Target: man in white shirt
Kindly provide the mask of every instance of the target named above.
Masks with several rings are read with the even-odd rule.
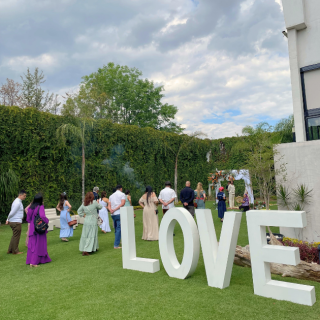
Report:
[[[121,233],[120,212],[120,208],[124,206],[125,204],[125,195],[122,191],[122,187],[123,186],[119,185],[116,188],[116,192],[113,193],[109,198],[108,210],[110,211],[112,219],[113,219],[114,223],[115,232],[115,236],[114,249],[120,249]]]
[[[166,181],[165,184],[165,188],[162,190],[161,191],[159,195],[159,201],[162,203],[163,215],[170,209],[174,207],[174,203],[176,196],[177,198],[175,191],[171,188],[171,184],[170,181]]]
[[[233,181],[229,181],[228,189],[227,189],[229,193],[229,204],[230,208],[234,208],[235,194],[235,187],[233,183]]]
[[[7,219],[6,224],[9,224],[13,232],[13,235],[11,239],[7,253],[10,254],[21,254],[24,252],[20,252],[18,248],[21,234],[21,227],[22,221],[24,214],[24,210],[22,202],[26,197],[26,191],[24,190],[20,190],[19,193],[18,197],[16,198],[12,204],[10,213],[9,214]]]

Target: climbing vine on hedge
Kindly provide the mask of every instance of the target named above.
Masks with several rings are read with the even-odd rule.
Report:
[[[56,206],[60,192],[66,191],[75,209],[81,202],[81,146],[77,140],[67,140],[66,146],[56,138],[56,129],[64,123],[75,123],[76,119],[53,115],[46,112],[40,112],[32,108],[21,109],[17,107],[10,107],[0,106],[0,169],[2,173],[11,168],[20,178],[19,188],[25,188],[28,193],[25,205],[31,201],[35,193],[42,192],[44,196],[46,208]],[[100,190],[105,190],[109,196],[115,186],[120,183],[132,192],[133,204],[137,203],[146,185],[151,185],[157,194],[164,186],[164,181],[169,180],[173,183],[174,178],[175,155],[172,149],[178,150],[181,142],[181,135],[160,131],[150,128],[142,128],[132,125],[119,125],[103,119],[97,120],[86,136],[86,191],[91,191],[94,186],[99,186]],[[245,154],[231,148],[240,140],[246,137],[233,137],[218,140],[196,139],[183,149],[179,155],[178,174],[178,191],[183,188],[186,180],[190,180],[195,189],[197,182],[202,182],[206,187],[208,173],[216,169],[222,170],[241,169],[245,168]],[[0,217],[3,221],[9,212],[11,203],[0,205]],[[211,159],[208,163],[206,156],[211,149]],[[220,140],[224,146],[224,152],[220,150],[221,145]]]

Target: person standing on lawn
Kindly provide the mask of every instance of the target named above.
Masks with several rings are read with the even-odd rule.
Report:
[[[24,253],[19,251],[19,243],[21,234],[21,230],[22,220],[24,216],[24,210],[22,202],[26,197],[26,191],[24,190],[20,190],[18,196],[13,202],[11,208],[11,210],[6,221],[6,224],[10,226],[12,230],[13,234],[11,239],[7,253],[10,254],[21,254]]]
[[[130,190],[127,189],[125,192],[125,198],[126,196],[125,200],[126,200],[124,207],[125,205],[125,207],[132,206],[132,201],[131,197]],[[136,214],[134,214],[134,219],[136,216]]]
[[[124,206],[126,201],[126,199],[125,194],[121,191],[123,190],[121,185],[117,185],[116,190],[110,197],[109,200],[108,209],[114,222],[115,234],[114,249],[121,249],[120,245],[121,237],[121,229],[120,212],[120,208]]]
[[[79,246],[79,250],[82,251],[82,256],[89,256],[89,252],[94,252],[99,249],[98,238],[98,211],[102,209],[102,205],[97,202],[94,198],[93,192],[88,192],[86,195],[83,203],[77,211],[80,217],[86,216],[85,217],[81,237]]]
[[[145,194],[140,198],[139,203],[143,210],[143,231],[142,240],[155,241],[159,240],[159,225],[157,212],[157,208],[158,200],[155,193],[153,191],[151,186],[147,186],[146,189]]]
[[[99,193],[98,195],[99,191],[99,186],[98,188],[97,186],[93,188],[94,201],[95,199],[98,203],[99,201]]]
[[[60,213],[60,237],[62,241],[67,242],[68,242],[68,238],[73,236],[73,226],[69,226],[68,222],[72,221],[70,214],[71,208],[71,206],[67,199],[67,195],[64,191],[61,195],[60,193],[60,199],[58,204],[56,208]]]
[[[218,205],[218,216],[220,219],[222,223],[224,219],[224,215],[227,210],[225,200],[226,202],[226,197],[224,191],[224,187],[220,187],[219,190],[218,194],[216,199],[219,200]]]
[[[190,186],[190,181],[187,181],[186,183],[186,187],[180,191],[180,200],[184,207],[184,208],[188,210],[192,216],[193,218],[195,213],[194,208],[194,202],[193,204],[194,197],[194,191]]]
[[[29,232],[28,249],[26,263],[30,265],[30,267],[38,267],[39,264],[43,264],[51,262],[51,260],[48,254],[47,247],[47,235],[48,231],[47,230],[42,234],[37,233],[35,230],[35,226],[34,221],[39,212],[40,217],[44,222],[48,224],[49,220],[45,214],[45,209],[43,203],[43,196],[39,193],[35,195],[35,196],[31,205],[28,210],[27,218],[27,222],[30,223],[29,228]]]
[[[197,185],[197,189],[194,191],[195,195],[195,200],[197,204],[197,209],[205,209],[205,207],[206,195],[201,182],[200,181]]]
[[[101,229],[103,233],[111,232],[111,230],[109,222],[109,216],[107,208],[109,201],[110,200],[106,197],[107,195],[105,191],[102,191],[101,194],[101,198],[99,201],[103,208],[100,210],[99,211],[99,215],[103,222],[100,226]]]
[[[165,188],[161,190],[159,196],[159,200],[162,205],[163,215],[170,209],[174,207],[175,207],[174,204],[175,199],[177,196],[175,192],[171,187],[171,183],[170,181],[166,181],[165,184]]]
[[[228,182],[228,186],[229,200],[229,206],[230,208],[234,208],[235,194],[235,187],[233,183],[233,180],[232,180]]]

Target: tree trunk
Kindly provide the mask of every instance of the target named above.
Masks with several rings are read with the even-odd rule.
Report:
[[[283,264],[271,263],[271,273],[274,274],[280,275],[283,277],[291,277],[304,280],[310,280],[320,282],[320,265],[313,263],[308,263],[302,260],[297,266],[287,265]],[[237,265],[245,267],[251,267],[250,249],[248,244],[246,247],[237,246],[235,254],[234,263]]]
[[[82,202],[84,201],[85,195],[85,151],[84,144],[82,144]]]
[[[175,167],[174,183],[175,192],[177,196],[176,200],[175,198],[175,203],[178,203],[178,198],[177,187],[178,171],[178,155],[176,156]]]

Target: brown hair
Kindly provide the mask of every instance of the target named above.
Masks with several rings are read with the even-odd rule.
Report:
[[[60,194],[60,198],[58,208],[59,206],[59,209],[63,210],[64,201],[67,200],[67,197],[65,193],[61,193],[63,194]]]
[[[101,199],[105,198],[107,194],[105,191],[102,191],[101,194]]]
[[[93,202],[94,198],[93,192],[87,192],[85,196],[84,202],[84,206],[87,206]]]

